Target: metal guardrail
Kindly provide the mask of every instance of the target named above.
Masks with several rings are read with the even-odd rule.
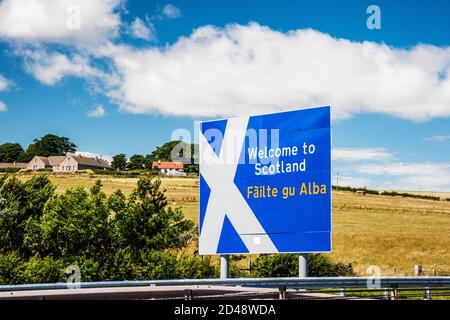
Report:
[[[241,278],[219,279],[190,279],[168,280],[128,281],[105,281],[97,282],[65,283],[26,284],[20,285],[0,285],[0,292],[13,291],[50,290],[72,288],[76,286],[79,288],[121,288],[151,286],[198,286],[202,285],[219,286],[233,286],[267,288],[276,288],[285,287],[288,289],[307,289],[330,288],[384,288],[417,287],[422,288],[445,287],[450,287],[450,276],[419,276],[417,277],[319,277],[297,278]]]

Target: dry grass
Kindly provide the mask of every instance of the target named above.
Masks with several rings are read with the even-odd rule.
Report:
[[[364,275],[368,265],[376,265],[380,267],[383,275],[411,275],[415,264],[422,264],[426,273],[430,273],[432,269],[450,272],[450,202],[422,200],[418,199],[370,195],[358,196],[349,192],[333,192],[333,251],[329,256],[335,261],[351,263],[358,274]],[[162,183],[167,190],[167,196],[170,205],[181,206],[186,216],[197,223],[198,217],[198,179],[176,178],[163,178]],[[101,176],[91,177],[77,175],[65,176],[50,176],[51,181],[57,186],[57,192],[61,193],[68,188],[75,186],[91,187],[97,178],[102,179],[105,193],[110,194],[119,188],[128,195],[136,185],[137,179],[131,178],[118,178]],[[243,260],[239,263],[244,266],[247,262]],[[28,179],[30,176],[22,176],[21,179]]]

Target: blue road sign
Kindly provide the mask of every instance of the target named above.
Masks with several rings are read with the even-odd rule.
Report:
[[[275,253],[331,252],[331,146],[330,107],[314,108],[254,116],[202,122],[200,126],[199,140],[200,148],[200,219],[199,254]]]

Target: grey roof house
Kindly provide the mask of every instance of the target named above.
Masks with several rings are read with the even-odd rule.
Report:
[[[36,156],[28,163],[27,168],[29,170],[33,170],[33,171],[45,169],[51,169],[65,159],[65,156],[52,156],[48,157]]]
[[[110,168],[110,164],[105,160],[98,157],[87,157],[79,155],[69,155],[65,156],[53,156],[47,157],[35,156],[26,166],[28,170],[33,170],[33,171],[45,169],[51,169],[55,172],[60,172],[64,173],[75,172],[81,170],[89,169],[94,170],[101,170]]]
[[[105,160],[98,157],[92,158],[79,155],[67,155],[62,161],[57,164],[53,166],[53,172],[73,172],[81,170],[89,169],[94,170],[102,170],[111,168],[110,164]]]

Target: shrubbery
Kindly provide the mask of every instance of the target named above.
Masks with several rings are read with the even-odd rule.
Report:
[[[397,196],[413,198],[421,199],[426,200],[440,201],[440,197],[427,195],[413,194],[411,193],[391,191],[383,191],[381,192],[376,190],[364,188],[355,188],[347,186],[332,186],[333,190],[346,191],[353,192],[362,191],[366,193],[367,194],[382,195],[387,196]],[[447,201],[450,201],[450,199],[447,199]]]
[[[439,201],[440,199],[440,197],[425,195],[414,194],[406,193],[401,193],[394,191],[384,191],[380,193],[380,195],[391,196],[397,196],[414,198],[426,200],[430,200]]]
[[[353,192],[362,191],[366,193],[366,194],[370,194],[379,195],[379,191],[371,189],[363,188],[355,188],[348,186],[332,186],[333,191],[334,190],[345,191]]]
[[[197,256],[185,257],[179,254],[177,249],[184,248],[194,236],[194,223],[184,218],[180,209],[167,207],[167,202],[159,180],[148,177],[140,178],[136,190],[127,198],[119,190],[108,197],[103,193],[100,181],[96,182],[89,192],[80,187],[70,189],[58,196],[54,192],[55,188],[45,175],[36,175],[24,183],[14,177],[0,176],[0,284],[9,284],[66,281],[68,275],[66,271],[68,266],[75,265],[79,267],[82,281],[116,280],[214,277],[217,273],[216,267],[209,258],[203,259]]]
[[[298,268],[299,264],[298,254],[279,254],[275,255],[262,255],[256,259],[253,265],[253,275],[257,277],[294,277],[298,276],[299,272]],[[336,263],[331,262],[330,259],[323,255],[319,254],[309,254],[308,259],[308,273],[311,277],[334,276],[354,276],[353,268],[350,264]]]

